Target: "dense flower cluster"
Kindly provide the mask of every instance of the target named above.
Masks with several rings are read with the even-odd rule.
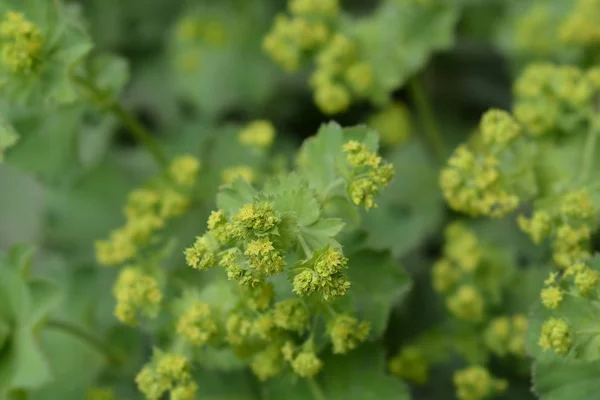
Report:
[[[489,253],[489,249],[477,239],[476,234],[461,222],[454,222],[447,227],[445,233],[444,257],[435,263],[432,273],[432,283],[435,290],[444,296],[447,308],[453,315],[462,320],[474,322],[478,322],[483,319],[487,305],[493,300],[493,296],[489,295],[503,286],[502,277],[506,272],[507,267],[493,258]],[[498,280],[491,287],[487,282],[492,275]]]
[[[491,110],[484,115],[480,124],[480,129],[483,141],[483,148],[481,152],[474,152],[465,145],[460,145],[448,160],[448,166],[441,171],[440,178],[440,185],[445,198],[451,207],[474,216],[485,215],[493,217],[501,217],[514,210],[519,205],[519,199],[510,186],[510,177],[502,173],[501,158],[510,151],[507,147],[521,135],[521,129],[509,113],[498,110]]]
[[[510,355],[521,358],[525,358],[525,337],[528,326],[528,320],[523,314],[517,314],[512,316],[503,316],[495,318],[489,323],[484,333],[484,342],[491,352],[501,357]]]
[[[137,385],[140,391],[150,400],[159,400],[165,393],[169,393],[172,400],[194,400],[198,386],[192,381],[191,374],[191,368],[189,360],[180,355],[172,353],[164,353],[155,349],[152,361],[144,366],[135,379]]]
[[[507,386],[507,381],[493,377],[488,370],[480,366],[472,366],[455,372],[454,377],[454,383],[457,393],[458,400],[482,400],[506,390]]]
[[[354,99],[366,98],[373,86],[375,79],[371,65],[361,57],[361,52],[357,42],[339,29],[340,20],[338,0],[315,1],[311,0],[289,0],[289,9],[292,17],[282,14],[277,16],[274,26],[264,39],[263,46],[272,59],[288,71],[297,71],[305,60],[314,59],[316,66],[310,80],[310,86],[314,89],[314,101],[322,111],[328,114],[335,114],[346,110]]]
[[[382,160],[382,158],[368,148],[369,147],[354,140],[348,142],[344,145],[343,149],[347,156],[347,160],[353,170],[353,175],[348,187],[349,195],[353,202],[359,206],[363,204],[366,210],[376,207],[375,198],[391,181],[395,173],[393,165]]]
[[[40,30],[37,26],[27,19],[23,14],[9,10],[4,16],[0,23],[1,60],[4,67],[15,73],[29,73],[34,71],[39,67],[41,60],[40,54],[44,43],[44,39]]]
[[[124,267],[121,271],[113,289],[113,293],[116,299],[115,316],[122,322],[131,325],[136,325],[138,322],[138,313],[151,318],[156,316],[163,296],[158,283],[154,277],[143,272],[140,268],[132,267]]]
[[[420,346],[412,345],[401,348],[396,355],[389,360],[388,367],[391,373],[402,378],[417,384],[423,384],[427,382],[429,378],[429,371],[430,367],[429,362],[423,350]]]

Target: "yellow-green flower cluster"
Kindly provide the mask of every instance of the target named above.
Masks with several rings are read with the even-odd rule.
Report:
[[[333,344],[333,354],[344,354],[354,349],[362,342],[366,340],[370,332],[370,324],[364,321],[360,322],[355,318],[348,314],[341,314],[332,319],[327,326],[327,332]]]
[[[359,53],[356,43],[350,38],[337,32],[318,54],[316,60],[316,67],[310,79],[310,84],[314,91],[315,102],[320,109],[327,114],[335,114],[346,110],[352,102],[352,97],[361,98],[366,96],[374,83],[373,69],[369,63],[360,59]]]
[[[315,1],[309,0],[289,0],[289,6],[290,16],[282,13],[276,16],[275,22],[271,30],[265,37],[263,41],[263,48],[274,61],[287,71],[297,71],[304,57],[312,51],[321,47],[328,39],[331,33],[331,28],[339,11],[338,0]]]
[[[520,358],[525,358],[525,337],[528,325],[527,318],[521,314],[517,314],[511,317],[505,316],[498,317],[492,320],[484,331],[484,342],[490,351],[499,356],[503,357],[507,355],[511,355]]]
[[[448,160],[448,165],[440,172],[440,184],[444,196],[449,205],[456,210],[475,216],[485,215],[496,218],[501,217],[513,211],[519,205],[519,199],[510,187],[508,178],[503,176],[500,164],[499,157],[513,141],[521,135],[521,129],[509,113],[498,110],[490,110],[483,117],[480,124],[480,128],[483,139],[483,149],[479,152],[474,152],[465,145],[458,146]]]
[[[188,209],[190,202],[190,192],[193,188],[200,166],[199,161],[192,156],[182,156],[174,159],[168,169],[165,177],[152,187],[136,189],[130,193],[124,211],[126,222],[124,226],[111,232],[108,239],[96,241],[95,245],[97,261],[103,265],[118,265],[136,257],[141,246],[147,244],[154,235],[163,228],[168,220],[180,216]]]
[[[561,41],[568,45],[587,47],[596,46],[600,43],[600,26],[598,22],[600,18],[600,1],[596,0],[575,0],[575,6],[572,11],[568,14],[562,23],[559,28],[559,37]]]
[[[473,285],[465,284],[459,287],[455,292],[446,298],[446,305],[449,311],[458,318],[462,320],[476,322],[480,321],[483,319],[485,308],[485,303],[482,295]]]
[[[257,120],[248,124],[244,129],[239,132],[238,137],[239,142],[243,145],[263,149],[268,149],[273,143],[276,131],[274,126],[270,121],[262,120]]]
[[[153,319],[158,313],[161,300],[163,296],[157,280],[152,276],[143,272],[142,270],[136,267],[126,267],[121,270],[118,278],[113,288],[113,293],[116,300],[116,306],[114,312],[115,316],[123,323],[135,326],[138,322],[138,315],[140,314]]]
[[[329,301],[337,297],[345,295],[351,284],[343,272],[347,267],[347,263],[348,259],[344,257],[340,250],[331,246],[327,246],[315,253],[311,259],[304,263],[294,278],[293,283],[293,292],[300,296],[305,296],[319,293],[323,300]]]
[[[447,308],[453,315],[465,321],[478,322],[483,318],[485,309],[484,295],[476,285],[478,275],[488,273],[487,269],[493,267],[484,263],[482,247],[474,233],[460,221],[449,224],[445,231],[445,243],[443,251],[443,257],[434,264],[432,272],[432,283],[435,290],[444,296]]]
[[[421,347],[414,345],[402,347],[395,356],[391,358],[388,364],[388,367],[391,373],[404,379],[420,385],[428,382],[430,365],[425,353]]]
[[[565,268],[577,262],[585,260],[590,257],[589,248],[589,242],[591,235],[591,230],[594,226],[597,215],[597,211],[591,199],[588,189],[580,189],[566,192],[556,196],[555,205],[551,207],[536,209],[530,218],[520,215],[517,220],[521,229],[529,235],[536,244],[548,237],[553,237],[552,245],[553,253],[553,259],[557,266]]]
[[[513,110],[515,116],[529,134],[536,136],[544,135],[554,131],[558,128],[558,123],[562,116],[572,114],[577,114],[592,101],[594,93],[598,90],[585,72],[574,66],[564,65],[556,65],[548,63],[535,63],[529,65],[520,75],[514,85],[514,92],[516,100]]]
[[[569,294],[587,297],[592,294],[598,285],[600,274],[582,262],[578,262],[567,268],[559,279],[559,273],[554,272],[550,274],[549,278],[545,281],[545,286],[542,290],[540,296],[541,301],[544,306],[551,310],[559,308],[565,296]]]
[[[375,198],[381,190],[388,186],[394,176],[395,172],[392,164],[385,162],[377,153],[372,151],[365,145],[353,140],[346,143],[343,147],[344,152],[346,153],[347,161],[353,170],[352,175],[348,187],[348,193],[353,203],[358,206],[363,205],[367,211],[371,208],[376,207]]]
[[[324,364],[322,362],[313,351],[309,350],[304,350],[299,353],[294,359],[291,364],[294,371],[300,376],[305,378],[309,378],[314,376],[319,373]]]
[[[276,327],[289,331],[303,332],[307,328],[309,316],[306,308],[302,301],[298,299],[293,298],[291,299],[283,300],[275,304],[275,308],[273,312],[273,321]]]
[[[44,39],[39,28],[20,13],[12,11],[7,11],[0,23],[0,43],[2,44],[1,53],[1,59],[3,66],[12,72],[17,73],[30,73],[36,70],[42,61],[41,57],[41,53],[44,43]]]
[[[202,346],[217,335],[218,331],[217,322],[213,316],[210,305],[196,300],[191,303],[187,309],[178,320],[176,330],[178,335],[182,337],[189,343],[195,346]]]
[[[481,366],[472,366],[455,372],[453,380],[455,385],[457,398],[460,400],[482,400],[503,392],[507,389],[508,385],[507,381],[493,377],[487,369]]]
[[[379,112],[373,115],[369,120],[369,125],[378,131],[382,141],[385,145],[394,146],[400,145],[408,140],[412,133],[412,125],[410,113],[407,107],[402,102],[394,102],[389,105]]]
[[[165,353],[155,350],[151,363],[144,366],[135,379],[138,388],[148,400],[159,400],[165,393],[169,393],[171,399],[184,400],[194,400],[197,389],[197,386],[191,377],[189,361],[182,355],[171,353]]]
[[[543,350],[546,351],[552,349],[557,354],[563,356],[567,354],[571,348],[574,342],[574,337],[568,324],[564,319],[550,318],[542,325],[541,334],[538,343]]]

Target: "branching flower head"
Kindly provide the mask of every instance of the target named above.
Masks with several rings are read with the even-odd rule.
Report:
[[[139,390],[145,395],[148,400],[159,400],[165,392],[170,392],[171,398],[179,396],[183,400],[189,400],[194,398],[196,390],[196,384],[191,380],[190,367],[190,362],[183,356],[172,353],[165,353],[158,350],[155,350],[151,363],[145,365],[137,375],[135,380]]]
[[[300,299],[295,298],[280,301],[275,304],[275,308],[273,314],[275,325],[284,330],[302,332],[308,327],[309,315],[307,309]]]
[[[139,311],[145,316],[152,318],[156,316],[163,296],[158,283],[155,278],[142,272],[139,268],[133,267],[125,267],[121,272],[114,286],[113,291],[116,301],[115,315],[121,322],[132,325],[137,324],[138,320],[137,316]]]
[[[295,373],[304,378],[309,378],[314,376],[319,373],[323,366],[322,362],[313,351],[305,350],[296,355],[296,356],[292,362],[291,365]]]
[[[17,12],[8,11],[0,22],[0,43],[2,43],[1,54],[2,63],[6,68],[15,73],[31,73],[38,67],[41,61],[40,54],[44,43],[44,39],[38,27],[30,21],[22,14]]]
[[[505,391],[508,385],[505,380],[495,378],[490,374],[488,370],[480,366],[472,366],[455,372],[454,377],[454,384],[456,388],[456,393],[459,400],[482,400],[492,395]]]
[[[544,351],[551,349],[557,354],[563,356],[567,354],[573,345],[574,341],[573,335],[567,322],[562,319],[550,318],[542,324],[541,334],[538,343]]]
[[[327,328],[327,332],[333,344],[333,352],[336,354],[344,354],[354,349],[362,342],[366,340],[370,332],[370,324],[365,321],[360,322],[349,314],[342,314],[337,316],[328,323]]]
[[[212,314],[210,305],[199,301],[193,301],[184,313],[179,318],[176,329],[178,335],[182,336],[185,340],[195,346],[202,346],[217,334],[218,330],[217,323]]]
[[[397,354],[388,361],[388,368],[392,374],[417,384],[425,384],[429,378],[429,374],[430,364],[422,348],[416,345],[412,345],[401,348]]]

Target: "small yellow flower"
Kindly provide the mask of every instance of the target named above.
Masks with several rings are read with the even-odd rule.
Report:
[[[507,381],[495,378],[490,374],[488,370],[480,366],[472,366],[455,372],[454,377],[454,384],[456,388],[456,395],[459,400],[482,400],[487,398],[492,395],[498,394],[505,391],[508,385]]]
[[[550,349],[554,350],[557,354],[562,356],[566,355],[573,345],[574,340],[569,326],[565,320],[555,318],[551,318],[543,323],[540,339],[539,339],[538,343],[543,350],[546,351]]]
[[[543,304],[546,308],[551,309],[555,309],[559,307],[562,301],[564,296],[562,291],[559,287],[555,286],[549,286],[549,287],[542,289],[540,297]]]
[[[401,348],[399,352],[395,356],[391,358],[388,364],[388,367],[391,373],[402,378],[420,385],[425,384],[429,378],[429,363],[421,347],[413,345]]]

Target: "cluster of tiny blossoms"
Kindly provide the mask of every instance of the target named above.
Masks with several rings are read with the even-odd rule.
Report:
[[[291,17],[283,13],[277,15],[274,26],[264,39],[263,47],[270,57],[284,69],[291,72],[298,70],[304,57],[312,51],[321,47],[329,38],[339,10],[338,0],[289,0],[288,7]]]
[[[41,61],[40,55],[44,41],[42,34],[39,28],[25,17],[22,13],[10,11],[5,13],[4,17],[0,22],[1,61],[3,66],[12,72],[17,73],[29,73],[35,70],[39,65]]]
[[[525,351],[525,338],[528,325],[528,320],[523,314],[517,314],[512,316],[502,316],[494,318],[488,325],[484,332],[484,342],[486,346],[491,352],[500,357],[511,355],[518,358],[524,358],[526,354]]]
[[[197,385],[192,379],[190,370],[191,366],[189,360],[183,356],[172,353],[165,353],[155,349],[152,361],[144,366],[142,370],[136,375],[135,381],[140,391],[145,395],[148,400],[158,400],[162,398],[165,393],[170,393],[170,400],[191,400],[195,399],[197,389]]]
[[[237,304],[232,308],[199,302],[192,302],[180,316],[177,325],[177,333],[187,343],[195,347],[209,345],[230,347],[240,358],[248,359],[251,369],[259,379],[265,380],[282,373],[287,367],[301,377],[312,377],[322,369],[322,362],[317,355],[314,332],[318,319],[325,317],[326,332],[335,354],[343,354],[354,349],[369,336],[371,326],[348,312],[338,312],[331,301],[345,295],[352,285],[345,272],[348,267],[348,261],[337,242],[323,242],[322,248],[313,248],[302,235],[297,214],[295,196],[313,197],[315,201],[305,200],[315,207],[320,207],[315,194],[306,182],[301,181],[279,193],[275,191],[255,192],[251,201],[236,208],[213,211],[207,220],[207,231],[184,251],[187,264],[194,269],[202,271],[220,267],[239,293]],[[357,206],[374,207],[374,198],[391,178],[394,169],[363,144],[350,140],[344,147],[349,165],[350,197]],[[263,144],[265,124],[253,124],[239,134],[239,138],[249,145],[259,146]],[[287,298],[275,299],[274,283],[279,282],[272,277],[286,273],[292,284]],[[357,182],[369,182],[359,193]],[[295,195],[286,190],[299,191]],[[293,173],[290,179],[299,179]]]
[[[474,285],[476,275],[486,271],[480,271],[488,266],[483,263],[483,251],[476,235],[460,222],[451,223],[446,229],[445,236],[444,257],[435,263],[432,273],[433,286],[436,291],[444,296],[447,308],[453,315],[462,320],[476,322],[483,320],[485,309],[485,298],[481,290]]]
[[[528,133],[535,137],[560,132],[562,128],[560,121],[566,119],[589,118],[588,111],[593,106],[594,98],[600,91],[600,69],[596,67],[584,71],[575,66],[546,63],[535,63],[529,65],[520,75],[514,86],[514,93],[516,100],[513,110],[515,117]]]
[[[537,207],[529,218],[520,215],[517,220],[521,229],[529,235],[534,243],[538,244],[546,238],[552,237],[553,260],[558,267],[566,268],[574,264],[585,260],[590,257],[590,243],[591,233],[595,226],[597,217],[597,211],[591,199],[588,189],[582,189],[569,191],[555,196],[553,204],[547,207]]]
[[[445,198],[449,205],[456,210],[475,216],[484,215],[494,217],[501,217],[514,210],[519,203],[519,199],[510,186],[510,179],[502,173],[500,159],[505,153],[510,151],[509,145],[522,134],[521,128],[511,115],[501,110],[491,110],[484,115],[480,124],[480,129],[482,140],[482,150],[478,152],[471,151],[467,145],[460,145],[451,156],[446,167],[440,172],[440,185]]]
[[[366,210],[377,206],[375,202],[375,198],[379,193],[383,189],[389,184],[395,174],[395,172],[392,164],[384,162],[380,156],[370,150],[367,146],[356,141],[352,140],[345,144],[343,149],[347,156],[347,160],[352,169],[352,175],[348,187],[348,192],[353,203],[359,206],[363,204]]]
[[[588,263],[577,262],[560,272],[552,272],[546,281],[540,295],[541,301],[545,308],[549,310],[550,314],[557,314],[557,317],[549,317],[542,326],[538,343],[543,350],[552,350],[559,355],[566,355],[579,337],[584,341],[591,334],[597,334],[596,331],[587,332],[583,331],[576,331],[571,325],[568,319],[561,317],[563,305],[568,296],[572,301],[579,301],[589,304],[590,307],[597,308],[597,303],[600,296],[598,289],[598,284],[600,280],[600,273]]]
[[[180,216],[188,209],[190,202],[190,195],[200,168],[199,160],[191,156],[182,156],[173,160],[164,177],[160,178],[155,184],[147,187],[136,189],[130,193],[124,211],[126,222],[124,226],[111,232],[108,239],[100,240],[95,243],[97,261],[103,265],[112,266],[121,264],[135,258],[142,247],[150,242],[154,235],[162,229],[168,220]]]
[[[157,180],[154,186],[137,189],[130,193],[124,212],[126,219],[126,225],[111,232],[108,239],[95,242],[97,261],[103,265],[114,266],[129,263],[121,271],[112,290],[116,300],[115,315],[121,322],[131,325],[138,324],[140,315],[149,318],[156,317],[163,296],[154,268],[144,259],[138,259],[141,250],[153,245],[157,235],[169,219],[179,216],[188,209],[191,195],[200,166],[199,161],[192,156],[182,156],[173,160],[164,176]]]
[[[388,364],[389,371],[393,374],[401,378],[420,385],[426,383],[429,378],[429,370],[430,368],[429,361],[422,347],[417,345],[410,345],[401,348],[395,356],[391,358]]]
[[[310,79],[310,84],[314,91],[315,104],[326,114],[335,114],[345,110],[350,106],[353,98],[363,98],[368,94],[374,83],[374,78],[371,64],[361,59],[356,41],[337,30],[339,7],[338,0],[289,0],[289,8],[292,18],[280,13],[277,17],[273,28],[264,40],[263,45],[269,56],[289,72],[298,70],[304,59],[314,58],[317,66]]]
[[[508,385],[505,380],[493,377],[487,369],[481,366],[476,365],[455,372],[453,380],[456,388],[457,398],[460,400],[482,400],[501,393],[505,391]]]

